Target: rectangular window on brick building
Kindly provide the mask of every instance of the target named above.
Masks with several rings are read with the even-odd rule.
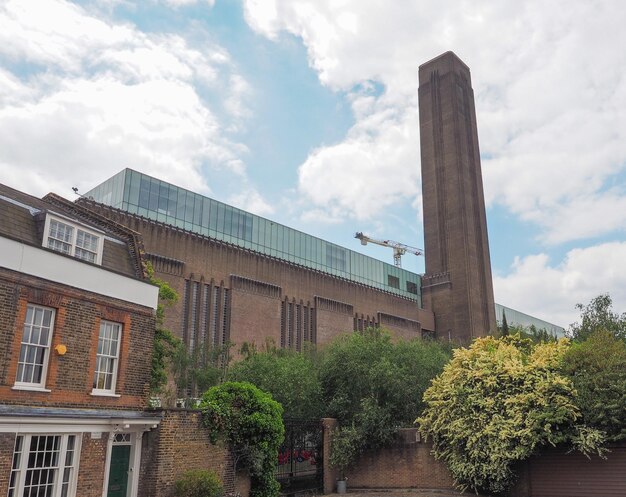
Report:
[[[418,294],[417,284],[413,282],[409,281],[407,281],[406,284],[407,288],[407,292],[414,294]]]
[[[46,376],[54,321],[55,310],[37,305],[28,304],[24,325],[18,362],[16,379],[14,388],[35,389],[45,389]]]
[[[8,493],[8,497],[31,496],[60,497],[72,497],[76,495],[76,467],[79,459],[80,447],[80,439],[76,435],[70,434],[60,435],[34,434],[16,436]]]
[[[97,354],[96,357],[96,367],[94,375],[93,388],[93,394],[98,395],[98,394],[107,395],[115,394],[116,381],[117,377],[121,336],[122,330],[121,324],[106,321],[102,321],[100,325]]]

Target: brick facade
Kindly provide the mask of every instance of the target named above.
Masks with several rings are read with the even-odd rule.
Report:
[[[15,439],[16,435],[13,433],[0,433],[0,495],[7,495],[8,489],[9,479],[2,476],[6,475],[10,475],[12,466],[13,451],[15,444]]]
[[[350,490],[359,489],[421,489],[450,491],[454,489],[454,482],[444,463],[436,460],[431,453],[431,444],[418,441],[416,428],[400,429],[398,441],[392,446],[374,451],[368,451],[359,458],[351,468],[346,471]],[[334,491],[337,471],[330,466],[329,459],[332,448],[332,433],[336,426],[336,421],[331,419],[324,419],[324,490],[326,494]]]
[[[485,335],[496,330],[494,299],[485,207],[474,100],[469,68],[453,52],[447,52],[419,67],[419,110],[426,274],[422,282],[425,307],[432,309],[436,317],[436,329],[439,336],[466,343],[475,337]]]
[[[91,433],[84,433],[82,436],[82,443],[78,479],[76,493],[77,496],[94,497],[102,496],[104,482],[105,468],[105,464],[107,452],[107,438],[102,436],[98,439],[92,438]]]
[[[175,483],[185,471],[197,469],[213,470],[220,477],[227,492],[232,492],[235,488],[243,495],[248,495],[249,483],[244,475],[239,475],[236,480],[232,471],[232,463],[229,452],[222,444],[214,445],[210,443],[208,430],[202,425],[200,412],[196,410],[172,409],[163,412],[163,418],[158,428],[144,435],[139,494],[143,497],[173,497]]]
[[[172,226],[130,214],[104,205],[84,202],[93,210],[141,234],[147,257],[153,264],[157,277],[167,281],[180,296],[179,302],[167,310],[165,326],[189,344],[189,329],[193,319],[199,327],[204,322],[210,336],[211,305],[206,312],[204,301],[198,297],[195,317],[190,315],[190,300],[189,282],[197,282],[210,287],[223,288],[229,290],[228,340],[237,346],[245,342],[263,346],[268,339],[276,344],[296,348],[300,342],[326,343],[338,334],[356,329],[358,321],[376,324],[380,313],[399,318],[392,324],[386,326],[396,335],[403,338],[421,337],[421,330],[434,330],[434,317],[432,312],[420,308],[414,301],[363,285],[215,240]],[[283,308],[286,303],[294,304],[292,338],[289,344],[289,330],[284,331],[286,317]],[[338,302],[338,306],[328,306],[327,302]],[[305,320],[306,310],[313,310]],[[311,329],[306,341],[306,329]]]
[[[125,302],[79,291],[73,288],[6,270],[0,269],[0,318],[5,328],[0,336],[0,398],[4,404],[40,406],[105,408],[110,409],[140,409],[146,406],[151,368],[152,340],[154,327],[154,316],[151,310]],[[46,383],[47,392],[13,389],[14,384],[27,304],[37,304],[55,309],[56,313],[51,345]],[[99,328],[101,319],[123,323],[116,391],[120,397],[91,396],[95,367]],[[68,352],[61,356],[54,352],[56,345],[65,344]]]
[[[159,417],[145,413],[149,391],[158,289],[146,281],[138,238],[129,230],[53,194],[41,200],[0,185],[0,357],[0,494],[7,495],[13,468],[15,495],[62,495],[86,497],[102,497],[111,481],[130,497],[137,497],[138,472],[142,434],[158,425]],[[121,455],[113,472],[109,470],[115,446],[125,446],[114,452]]]

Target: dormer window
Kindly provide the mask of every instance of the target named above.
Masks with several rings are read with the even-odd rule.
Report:
[[[101,264],[102,256],[103,238],[103,234],[90,229],[71,221],[47,214],[44,232],[43,246],[62,253],[96,264]]]

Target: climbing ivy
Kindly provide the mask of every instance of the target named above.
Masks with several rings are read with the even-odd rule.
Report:
[[[159,300],[157,305],[156,318],[156,324],[151,369],[150,390],[152,394],[156,394],[160,393],[168,378],[167,371],[168,364],[175,356],[178,350],[184,348],[181,341],[168,330],[163,327],[165,307],[170,306],[178,300],[178,294],[172,289],[168,283],[155,277],[153,267],[149,261],[146,265],[146,270],[151,283],[159,287]]]
[[[279,448],[284,438],[284,426],[282,420],[283,409],[279,403],[273,400],[271,396],[248,382],[227,382],[211,388],[204,393],[200,405],[204,425],[209,429],[211,440],[214,444],[220,437],[225,440],[233,454],[233,469],[246,468],[251,476],[251,497],[277,497],[280,489],[275,477],[275,471]]]

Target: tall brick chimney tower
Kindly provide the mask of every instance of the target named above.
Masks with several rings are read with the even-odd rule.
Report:
[[[419,107],[426,273],[422,281],[422,290],[425,307],[433,309],[437,336],[465,343],[475,337],[485,335],[496,330],[493,288],[474,99],[469,68],[452,52],[447,52],[419,67]]]

